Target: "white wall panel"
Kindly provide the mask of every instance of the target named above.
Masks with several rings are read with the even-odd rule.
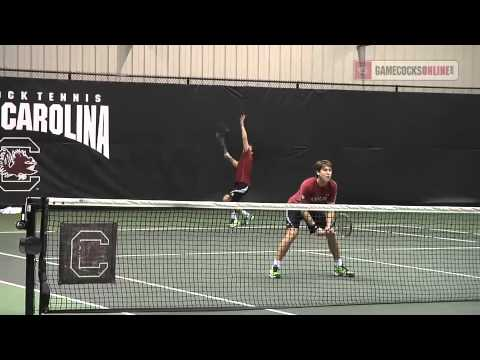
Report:
[[[200,77],[235,79],[348,83],[358,83],[362,81],[353,79],[353,61],[358,59],[356,45],[134,45],[130,51],[121,69],[121,74],[181,77]],[[117,63],[118,45],[0,45],[0,68],[102,73],[117,74]],[[366,60],[453,60],[459,63],[459,81],[400,81],[396,82],[376,81],[365,81],[365,84],[411,85],[480,87],[480,45],[383,45],[369,45],[366,49]],[[143,81],[142,78],[124,78],[129,81]],[[30,76],[43,77],[36,74]]]
[[[334,68],[335,58],[334,60],[335,52],[334,47],[329,45],[325,45],[327,46],[323,46],[322,67],[322,72],[323,80],[319,80],[321,81],[328,82],[330,83],[335,81],[334,76]]]
[[[132,75],[133,71],[133,53],[134,55],[133,48],[132,49],[128,54],[128,55],[125,60],[121,69],[120,73],[124,75]],[[125,81],[132,81],[133,79],[134,78],[127,77],[123,77],[122,80]]]
[[[57,48],[58,63],[57,67],[58,71],[63,71],[68,72],[71,70],[70,67],[71,62],[70,60],[70,56],[71,46],[69,45],[58,45]]]
[[[108,46],[102,45],[95,45],[95,68],[97,73],[102,74],[108,73],[108,63],[109,59]]]
[[[169,46],[163,45],[157,45],[156,48],[156,75],[163,76],[168,76],[169,56]]]
[[[0,66],[3,68],[5,68],[5,57],[4,59],[6,45],[1,45],[0,48]]]
[[[188,77],[192,76],[192,59],[191,55],[192,51],[192,45],[181,45],[179,48],[179,59],[178,57],[179,65],[179,74],[178,76],[184,77]]]
[[[59,70],[58,63],[58,49],[57,45],[45,45],[44,50],[45,63],[44,64],[44,70],[51,71],[57,71]]]
[[[137,45],[132,47],[131,53],[132,57],[132,70],[131,75],[145,75],[145,45]]]
[[[70,68],[72,72],[81,72],[82,70],[82,63],[83,65],[82,56],[82,47],[80,46],[75,45],[70,47],[71,64]]]
[[[313,57],[313,45],[302,45],[301,47],[300,66],[301,64],[300,70],[301,68],[300,80],[303,81],[312,81]]]
[[[343,73],[343,77],[342,82],[349,83],[361,83],[361,80],[354,80],[354,73],[353,71],[354,61],[358,61],[358,56],[356,46],[344,45],[344,51],[345,53],[343,59],[343,66],[344,64]]]
[[[259,46],[258,51],[259,56],[258,73],[258,79],[261,80],[268,80],[269,76],[270,68],[269,63],[270,65],[270,47],[266,46]]]
[[[247,71],[246,78],[256,80],[260,77],[258,77],[259,67],[259,52],[258,50],[259,46],[257,45],[248,45],[247,48]]]
[[[472,81],[472,85],[475,87],[480,87],[480,46],[474,46],[473,49],[473,59],[472,61],[474,65],[473,68]]]
[[[288,45],[280,45],[279,48],[280,53],[279,58],[280,56],[279,67],[279,79],[282,81],[290,81],[291,79],[291,47]]]
[[[44,45],[33,45],[32,48],[32,69],[35,69],[44,70],[44,64],[45,60],[44,53]],[[41,78],[45,76],[39,75],[41,76],[35,76]]]
[[[225,76],[225,69],[226,65],[225,60],[225,46],[223,45],[214,45],[213,48],[214,63],[213,66],[213,77],[216,78],[224,78]]]
[[[215,62],[214,55],[214,50],[213,46],[209,46],[205,45],[206,46],[202,46],[202,59],[203,57],[202,66],[202,77],[209,78],[213,78],[214,76],[214,66]]]
[[[313,82],[317,82],[324,81],[323,70],[323,46],[319,45],[314,45],[312,51],[313,58],[312,59],[312,70],[311,72],[312,76],[311,81]]]
[[[225,69],[225,77],[231,79],[235,79],[237,78],[236,69],[237,71],[236,64],[236,46],[234,45],[227,45],[225,49],[225,62],[226,66]]]
[[[108,72],[112,74],[116,74],[118,69],[117,59],[118,53],[118,47],[115,45],[109,45],[108,48]]]
[[[333,77],[332,81],[335,82],[340,83],[344,83],[345,81],[345,58],[347,53],[344,46],[332,46],[333,56],[332,55],[333,65]]]
[[[414,47],[412,46],[408,46],[402,45],[402,48],[403,46],[405,50],[404,53],[404,59],[407,60],[418,60],[417,57],[417,52],[416,52]],[[372,48],[374,48],[373,46]]]
[[[445,60],[446,61],[458,61],[458,60],[455,55],[455,47],[453,46],[442,46],[441,48],[442,50],[440,55],[441,57],[440,58]],[[456,83],[458,83],[458,81],[445,81],[447,82],[442,82],[442,85],[451,86],[460,86]]]
[[[301,80],[302,76],[301,77],[302,69],[302,46],[297,45],[293,45],[292,47],[291,45],[291,54],[290,52],[291,60],[291,68],[290,72],[291,80],[293,81],[297,81]]]
[[[18,47],[20,46],[14,45],[7,45],[6,47],[5,45],[4,60],[4,67],[8,68],[17,69],[18,69]]]
[[[155,75],[156,73],[156,60],[157,56],[156,52],[157,50],[155,45],[146,45],[144,48],[144,54],[145,58],[144,63],[144,75]]]
[[[248,55],[247,51],[248,49],[246,45],[237,45],[236,48],[236,79],[240,79],[242,80],[247,78],[248,70]]]
[[[214,45],[214,75],[212,75],[216,78],[225,78],[226,59],[225,54],[225,46],[223,45]]]
[[[277,81],[280,80],[280,73],[281,69],[280,64],[280,45],[271,45],[270,47],[269,60],[269,67],[268,80],[273,80]]]
[[[468,46],[463,46],[463,54],[461,58],[462,60],[462,66],[463,70],[461,71],[459,80],[463,85],[468,87],[473,86],[472,82],[473,78],[473,46],[469,45],[471,46],[466,45]]]
[[[19,46],[18,65],[19,69],[31,69],[32,64],[31,62],[32,60],[31,55],[32,51],[31,50],[31,46]]]
[[[83,45],[83,59],[82,70],[83,72],[94,73],[96,72],[96,62],[95,58],[96,56],[96,52],[95,45]]]
[[[176,45],[168,45],[168,52],[169,56],[168,67],[168,76],[180,76],[180,46]]]
[[[187,70],[185,73],[185,76],[197,77],[198,78],[202,77],[203,69],[203,52],[202,45],[193,45],[189,48],[191,49],[190,62],[191,63],[190,67],[190,71]]]

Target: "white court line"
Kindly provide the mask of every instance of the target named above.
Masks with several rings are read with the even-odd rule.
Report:
[[[123,280],[132,282],[139,283],[151,286],[188,294],[207,298],[225,302],[240,305],[247,307],[256,308],[262,310],[280,313],[287,315],[296,315],[292,313],[282,312],[278,310],[270,309],[263,309],[259,308],[255,305],[245,303],[227,299],[194,292],[182,289],[175,288],[167,286],[154,283],[147,282],[139,280],[116,275],[115,277]],[[25,258],[17,255],[9,254],[0,252],[1,255],[10,256],[15,258],[19,258],[25,260]],[[45,263],[56,266],[59,266],[59,264],[47,261]],[[75,300],[81,303],[88,304],[79,300]],[[98,305],[96,306],[105,309],[109,309]],[[59,295],[55,296],[63,297]]]
[[[374,224],[365,224],[362,226],[367,227],[399,227],[416,228],[423,228],[420,226],[409,225],[391,224],[380,224],[376,223]]]
[[[19,285],[20,284],[11,283],[6,281],[0,280],[0,283],[3,284],[19,288],[24,289],[25,289],[25,286]],[[37,291],[39,290],[34,289]]]
[[[434,231],[445,232],[454,233],[465,234],[469,234],[469,232],[465,231],[457,231],[453,230],[441,229],[431,228],[430,230]]]
[[[480,236],[480,234],[476,233],[474,233],[466,231],[459,231],[443,229],[437,229],[433,228],[429,230],[452,233],[467,234],[471,234],[475,236]]]
[[[119,255],[115,256],[118,258],[149,257],[187,256],[208,255],[226,255],[249,254],[276,253],[276,250],[263,251],[262,249],[257,251],[241,251],[217,252],[185,253],[164,253],[142,254]],[[401,251],[405,250],[409,251],[414,250],[451,250],[480,249],[480,246],[458,246],[456,247],[453,246],[449,247],[401,247],[379,248],[344,248],[341,250],[346,252],[367,251]],[[329,249],[292,249],[288,252],[329,252]],[[46,260],[58,260],[60,257],[46,257]],[[3,254],[8,256],[10,254]]]
[[[190,231],[214,231],[218,230],[235,231],[243,229],[284,229],[284,226],[270,225],[265,225],[263,226],[243,226],[239,228],[232,229],[225,227],[202,227],[198,228],[186,227],[170,227],[148,228],[121,228],[117,230],[127,232],[130,231]],[[430,236],[406,233],[390,232],[382,230],[366,229],[365,228],[353,227],[354,230],[370,232],[378,232],[388,234],[393,234],[405,236],[413,236],[430,238]],[[367,224],[363,227],[398,227],[422,229],[424,227],[410,225],[384,224]],[[428,230],[446,232],[464,234],[471,234],[475,236],[480,236],[480,234],[461,231],[457,231],[444,229],[427,229]],[[431,237],[436,239],[440,239],[463,242],[477,242],[473,240],[465,240],[452,238],[438,237]],[[24,234],[24,231],[14,231],[8,232],[0,232],[0,234]],[[58,229],[57,231],[48,231],[48,233],[58,233]]]
[[[475,236],[480,236],[480,234],[467,231],[461,231],[444,229],[434,228],[430,228],[419,226],[408,225],[392,224],[365,224],[364,227],[400,227],[409,228],[422,229],[426,229],[432,231],[446,232],[450,233],[467,234],[471,234]],[[358,228],[356,229],[360,230],[364,229]]]
[[[272,253],[276,253],[276,250],[253,250],[251,251],[233,251],[211,252],[199,252],[189,253],[177,254],[179,253],[171,254],[145,254],[123,255],[119,255],[116,257],[141,257],[146,256],[144,257],[159,256],[186,256],[209,255],[222,255],[251,254]],[[304,250],[300,249],[292,249],[291,252],[297,252],[320,251],[328,251],[327,249],[323,250],[324,249],[308,249]]]
[[[480,276],[468,275],[470,274],[457,273],[445,271],[433,269],[419,267],[406,265],[397,264],[371,260],[357,258],[355,257],[344,257],[346,258],[356,260],[362,262],[376,263],[390,266],[403,268],[407,268],[426,271],[428,272],[432,272],[458,276],[480,279]],[[310,254],[326,256],[331,256],[326,254],[314,252],[309,252]]]
[[[4,256],[16,258],[24,260],[26,259],[26,257],[13,254],[8,253],[0,252],[0,255],[3,255]]]
[[[150,231],[154,230],[169,231],[186,231],[190,230],[194,231],[199,230],[208,230],[206,231],[216,230],[238,231],[242,229],[285,229],[285,225],[257,225],[255,226],[240,226],[233,229],[227,226],[221,227],[167,227],[145,228],[119,228],[119,231]]]
[[[169,231],[197,231],[195,230],[210,231],[222,230],[233,231],[238,231],[242,229],[283,229],[286,227],[283,225],[264,225],[260,226],[242,226],[238,228],[233,229],[224,227],[202,227],[198,228],[186,227],[141,228],[120,228],[119,231],[152,231],[156,230]],[[353,229],[360,231],[371,231],[382,232],[388,234],[393,234],[411,236],[421,236],[416,234],[400,233],[377,230],[367,229],[355,227]],[[367,227],[373,226],[390,227],[396,227],[413,228],[422,229],[424,228],[419,226],[403,225],[397,225],[380,224],[376,225],[364,225]],[[476,241],[456,239],[437,237],[432,237],[438,239],[443,239],[457,241],[474,242]],[[456,232],[451,230],[438,229],[427,229],[430,230],[452,232]],[[457,232],[464,234],[472,234],[480,237],[480,234],[465,232]],[[430,236],[423,236],[429,238],[429,237]]]
[[[480,246],[462,246],[458,247],[404,247],[382,248],[377,248],[374,250],[379,251],[398,251],[409,250],[407,251],[416,250],[464,250],[469,249],[467,250],[476,249],[480,249]],[[344,251],[350,250],[352,249],[344,249]]]
[[[409,236],[427,238],[439,239],[453,241],[459,242],[463,242],[476,243],[476,241],[472,240],[465,240],[453,238],[439,237],[433,237],[425,235],[413,234],[408,233],[392,232],[388,232],[383,230],[365,229],[356,229],[359,230],[370,232],[378,232],[382,233],[400,235],[405,236]]]
[[[285,315],[296,315],[296,314],[283,311],[272,309],[264,309],[264,310],[273,312]]]
[[[187,294],[206,298],[225,302],[238,305],[241,305],[252,308],[257,308],[257,306],[250,304],[233,300],[217,297],[200,293],[195,292],[182,289],[175,288],[168,286],[158,284],[144,281],[136,279],[129,278],[121,276],[116,276],[116,278],[137,283],[148,285],[150,286],[164,289]],[[279,312],[278,310],[268,309],[262,309],[266,311]],[[296,315],[291,313],[282,312],[283,314],[292,315]]]
[[[118,255],[115,257],[120,258],[145,257],[152,257],[185,256],[210,255],[225,255],[248,254],[275,253],[276,253],[276,250],[253,250],[251,251],[237,251],[209,252],[205,252],[183,253],[167,253],[133,254]],[[324,249],[304,249],[306,250],[298,249],[293,249],[289,252],[297,252],[320,251],[327,252],[330,250]],[[60,257],[46,257],[47,260],[58,260]]]
[[[224,227],[164,227],[142,228],[120,228],[117,230],[126,232],[131,231],[190,231],[188,230],[195,231],[199,230],[210,231],[220,230],[233,231],[238,231],[242,229],[284,229],[286,225],[259,225],[255,226],[242,226],[233,229],[226,226]],[[0,234],[25,234],[25,231],[2,231]],[[47,233],[58,233],[58,230],[54,231],[51,230]]]
[[[159,227],[137,228],[118,228],[118,231],[126,231],[124,232],[133,231],[195,231],[200,230],[211,231],[222,230],[230,232],[237,232],[243,229],[285,229],[285,225],[258,225],[254,226],[240,226],[235,228],[231,228],[227,226],[221,227]],[[49,230],[48,233],[58,233],[60,230]],[[20,231],[18,232],[4,232],[7,233],[23,233]]]
[[[80,303],[86,305],[102,309],[108,309],[108,307],[105,307],[97,304],[86,302],[76,299],[56,294],[52,293],[50,295],[54,297],[65,299],[72,302],[76,303]],[[23,289],[25,289],[25,286],[5,281],[1,280],[0,279],[0,283],[3,284]],[[130,315],[134,315],[134,314],[126,312],[121,312],[120,314]],[[38,289],[33,290],[37,293],[41,292]]]

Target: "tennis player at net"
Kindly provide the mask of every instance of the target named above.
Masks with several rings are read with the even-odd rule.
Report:
[[[246,114],[242,113],[240,117],[241,137],[242,135],[243,151],[238,161],[232,157],[228,151],[225,152],[224,156],[231,164],[235,169],[235,181],[233,186],[228,193],[223,196],[223,201],[228,202],[232,201],[235,202],[239,202],[248,193],[251,182],[251,178],[253,163],[253,148],[248,140],[248,136],[245,125]],[[230,221],[230,227],[236,227],[241,224],[244,225],[248,225],[253,220],[254,216],[246,211],[241,209],[232,211]],[[238,217],[237,212],[243,216],[240,222]]]
[[[291,210],[287,212],[287,227],[286,232],[278,247],[275,259],[271,268],[270,273],[270,278],[279,278],[282,262],[288,251],[291,245],[296,238],[298,234],[300,222],[304,220],[311,233],[318,236],[326,236],[328,242],[328,246],[334,260],[334,274],[337,276],[344,276],[353,277],[354,273],[346,268],[340,255],[340,251],[334,228],[334,212],[296,211]],[[333,204],[336,202],[337,190],[337,184],[332,178],[332,162],[328,160],[321,160],[314,163],[314,170],[315,176],[308,178],[302,182],[299,190],[289,198],[288,203],[326,204]]]

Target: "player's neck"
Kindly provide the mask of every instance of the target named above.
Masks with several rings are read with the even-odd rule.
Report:
[[[328,183],[328,181],[326,181],[322,180],[319,176],[316,180],[317,184],[319,187],[323,187],[327,185]]]

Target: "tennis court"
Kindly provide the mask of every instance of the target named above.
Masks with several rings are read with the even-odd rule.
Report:
[[[375,222],[375,214],[369,214],[354,226],[351,234],[341,240],[342,254],[346,262],[356,273],[355,278],[338,278],[333,275],[332,261],[325,239],[310,236],[304,228],[288,255],[282,279],[270,279],[267,274],[285,225],[269,212],[256,212],[257,218],[255,224],[234,229],[226,227],[227,212],[217,210],[199,211],[184,210],[180,213],[170,210],[154,218],[154,212],[110,211],[88,211],[89,220],[101,217],[105,223],[115,218],[119,225],[118,230],[115,284],[58,285],[59,246],[59,222],[73,216],[67,210],[57,216],[50,214],[48,240],[49,250],[46,259],[48,280],[52,294],[49,306],[71,311],[113,309],[121,303],[121,308],[131,308],[125,313],[166,310],[196,311],[201,309],[203,313],[266,313],[292,314],[315,313],[356,313],[382,311],[402,313],[402,308],[432,311],[436,307],[430,303],[443,301],[435,306],[442,311],[475,313],[480,292],[479,234],[472,230],[478,222],[478,214],[460,215],[426,215],[405,223],[405,218],[399,215],[383,217],[381,223]],[[21,289],[9,284],[24,285],[25,266],[22,254],[18,253],[18,238],[23,234],[13,229],[12,215],[7,215],[2,223],[2,269],[6,264],[11,270],[3,276],[2,291],[21,293]],[[396,305],[361,305],[359,304],[391,303]]]

